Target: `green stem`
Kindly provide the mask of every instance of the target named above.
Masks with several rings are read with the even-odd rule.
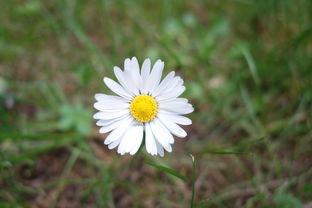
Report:
[[[190,154],[192,161],[192,194],[190,208],[193,208],[194,204],[195,196],[195,185],[196,177],[195,164],[195,160],[194,156]]]

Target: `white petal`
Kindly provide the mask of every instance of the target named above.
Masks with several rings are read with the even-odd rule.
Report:
[[[104,142],[104,144],[109,144],[114,141],[118,139],[123,136],[123,135],[129,126],[133,121],[133,119],[131,116],[129,119],[117,128],[112,131],[106,138]]]
[[[128,128],[124,135],[122,136],[121,141],[118,147],[117,152],[122,155],[126,153],[127,152],[127,148],[131,148],[131,142],[129,138],[127,137],[125,137],[125,136],[130,129]]]
[[[139,73],[139,65],[138,61],[136,57],[132,57],[131,62],[132,60],[132,67],[135,67],[135,71],[136,69]]]
[[[178,83],[178,85],[181,85],[181,87],[184,83],[183,79],[181,78]]]
[[[124,134],[121,141],[117,152],[121,154],[128,153],[132,154],[136,153],[140,146],[142,142],[143,136],[143,123],[133,122],[132,123],[128,128]]]
[[[169,131],[174,135],[178,137],[183,138],[187,136],[187,133],[179,126],[175,123],[163,116],[159,116],[161,115],[158,116],[160,120]]]
[[[147,94],[148,86],[148,79],[150,74],[151,64],[151,60],[149,59],[145,59],[142,65],[141,74],[142,82],[141,93],[146,94]]]
[[[171,79],[169,85],[167,85],[167,87],[162,90],[159,94],[159,96],[164,95],[162,94],[167,94],[168,92],[172,92],[171,91],[176,89],[182,86],[183,82],[182,78],[179,76],[174,77],[172,80]]]
[[[129,100],[130,100],[134,97],[132,96],[126,91],[125,90],[125,89],[118,84],[118,83],[111,79],[106,77],[104,77],[104,81],[108,88],[111,90],[115,93]]]
[[[123,87],[126,91],[133,95],[137,95],[139,94],[139,90],[133,85],[132,80],[126,77],[125,78],[125,73],[123,72],[122,71],[120,68],[115,66],[114,69],[114,71],[115,75],[119,82]]]
[[[146,123],[145,126],[145,131],[146,135],[145,140],[146,144],[145,144],[147,152],[151,154],[152,155],[157,155],[157,148],[155,138],[153,134],[149,123]]]
[[[131,115],[127,115],[129,116],[121,120],[118,120],[108,125],[104,126],[100,128],[99,132],[103,134],[104,133],[106,133],[113,130],[114,129],[115,129],[120,126],[124,124],[123,123],[127,122],[127,121]]]
[[[168,106],[168,108],[162,107],[164,108],[159,108],[158,113],[174,113],[182,115],[192,113],[194,110],[194,108],[189,104],[183,107],[179,107],[173,108]]]
[[[97,102],[94,104],[94,108],[100,111],[113,110],[117,110],[128,109],[130,105],[129,103],[123,102],[118,102],[113,101],[109,102]]]
[[[156,138],[159,143],[167,150],[165,151],[170,151],[171,147],[171,146],[169,145],[174,143],[174,139],[173,137],[168,130],[163,125],[159,120],[160,119],[156,118],[151,122],[150,123],[153,134]]]
[[[93,117],[95,119],[100,119],[105,120],[117,118],[124,115],[129,113],[129,109],[123,109],[125,110],[121,110],[113,112],[108,111],[102,112],[103,111],[95,113]]]
[[[173,79],[175,72],[173,71],[171,72],[167,75],[156,89],[152,92],[152,96],[154,97],[158,96],[161,92],[169,86]]]
[[[176,123],[182,125],[191,125],[192,123],[191,119],[188,118],[183,116],[178,115],[171,113],[160,113],[159,111],[158,116],[161,117],[159,116],[164,117],[165,117],[170,120],[171,120]]]
[[[163,100],[167,100],[176,98],[182,94],[185,90],[185,87],[183,86],[181,86],[177,88],[172,90],[171,91],[166,93],[167,94],[163,93],[157,97],[156,98],[156,99],[158,102]]]
[[[156,140],[155,139],[158,154],[162,157],[164,156],[164,150],[160,143]]]
[[[124,62],[124,69],[125,71],[130,70],[131,70],[131,60],[128,58],[126,58]]]
[[[130,79],[133,84],[133,86],[137,88],[137,90],[140,89],[142,82],[140,74],[140,70],[139,66],[138,61],[135,56],[131,60],[126,58],[124,67],[125,69],[125,75],[129,81]]]
[[[179,114],[187,114],[193,112],[194,109],[191,104],[185,103],[181,103],[177,102],[177,103],[174,102],[162,104],[163,103],[159,102],[159,111],[166,111],[173,112]]]
[[[134,155],[139,149],[142,143],[143,137],[144,128],[143,130],[143,123],[142,125],[138,125],[137,128],[135,137],[133,137],[134,139],[134,144],[130,152],[131,155]]]
[[[129,113],[130,114],[126,114],[122,116],[116,118],[110,119],[102,119],[97,121],[96,124],[98,126],[107,126],[113,123],[121,120],[125,118],[131,114]]]
[[[119,145],[121,141],[121,138],[117,139],[119,140],[116,140],[108,145],[109,150],[110,149],[113,149]]]
[[[168,152],[172,152],[172,148],[170,144],[167,148],[164,149]]]
[[[97,101],[106,100],[108,95],[100,93],[97,93],[97,95],[96,93],[94,97]]]
[[[157,86],[158,88],[159,83],[161,79],[162,72],[164,67],[164,62],[160,61],[162,60],[157,60],[155,64],[154,65],[148,80],[148,92],[150,95]]]
[[[165,104],[169,103],[170,104],[186,104],[188,103],[188,99],[184,98],[176,98],[174,99],[161,101],[160,103]]]
[[[134,57],[131,59],[132,65],[132,69],[134,72],[135,77],[136,75],[136,80],[140,81],[141,76],[140,75],[140,69],[138,61],[136,57]]]
[[[107,102],[114,101],[119,102],[117,101],[124,102],[128,102],[130,101],[122,97],[117,96],[109,95],[98,93],[99,94],[95,94],[95,99],[99,102]]]

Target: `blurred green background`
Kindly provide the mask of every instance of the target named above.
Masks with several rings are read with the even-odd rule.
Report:
[[[202,1],[162,0],[158,1],[94,0],[2,0],[0,7],[0,207],[110,207],[178,208],[188,207],[191,196],[191,185],[146,164],[146,160],[172,168],[187,178],[191,177],[192,168],[189,152],[195,156],[197,172],[195,207],[252,207],[307,208],[312,207],[312,89],[312,1],[306,0],[212,0]],[[137,56],[141,64],[147,56],[154,61],[159,58],[165,61],[165,73],[173,70],[184,78],[187,89],[183,96],[189,98],[196,110],[190,116],[194,124],[185,128],[189,134],[186,139],[176,139],[172,153],[167,153],[164,158],[148,156],[145,152],[133,159],[129,156],[119,156],[115,150],[109,151],[103,143],[104,135],[100,135],[92,117],[95,93],[109,92],[102,82],[104,76],[113,77],[113,65],[123,66],[123,59]]]

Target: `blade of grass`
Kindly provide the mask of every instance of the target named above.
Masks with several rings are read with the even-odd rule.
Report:
[[[236,145],[234,147],[235,150],[238,151],[240,150],[238,149],[241,149],[250,148],[263,142],[266,138],[265,134],[264,136],[259,137],[255,139],[244,139]]]
[[[163,166],[159,165],[146,161],[145,162],[145,163],[151,166],[167,173],[186,182],[187,180],[188,179],[184,176],[183,176],[176,171],[170,168]]]
[[[254,60],[250,52],[247,48],[243,48],[242,51],[243,55],[246,60],[249,69],[253,79],[256,85],[259,86],[260,84],[260,79],[258,75],[257,68]]]
[[[259,135],[263,135],[266,133],[262,123],[261,122],[257,115],[257,112],[253,102],[252,103],[252,98],[248,92],[246,87],[245,86],[241,86],[240,89],[241,96],[244,103],[247,109],[248,114],[253,123],[254,127],[256,127],[257,130]]]
[[[203,153],[214,154],[225,154],[223,155],[229,154],[244,155],[249,154],[249,152],[245,152],[233,151],[213,151],[207,150],[209,151],[204,151],[201,153],[205,154]]]

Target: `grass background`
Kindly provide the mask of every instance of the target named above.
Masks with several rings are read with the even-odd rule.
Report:
[[[312,0],[269,0],[265,1],[249,0],[221,0],[195,1],[169,0],[151,1],[101,0],[97,1],[77,0],[11,0],[0,2],[0,207],[122,207],[188,207],[191,199],[191,187],[192,165],[189,153],[194,154],[196,163],[195,207],[252,207],[307,208],[312,207],[312,122]],[[189,134],[186,139],[176,139],[172,153],[166,154],[164,158],[152,157],[143,152],[135,157],[117,155],[116,151],[110,151],[103,144],[104,135],[100,135],[92,117],[95,92],[108,92],[102,81],[103,76],[113,77],[113,65],[123,66],[123,59],[136,56],[142,64],[144,58],[149,57],[154,61],[159,58],[165,61],[165,73],[174,70],[185,79],[187,90],[183,96],[189,98],[196,110],[190,116],[194,124],[185,128]],[[146,161],[172,168],[186,178],[186,182],[148,165]]]

